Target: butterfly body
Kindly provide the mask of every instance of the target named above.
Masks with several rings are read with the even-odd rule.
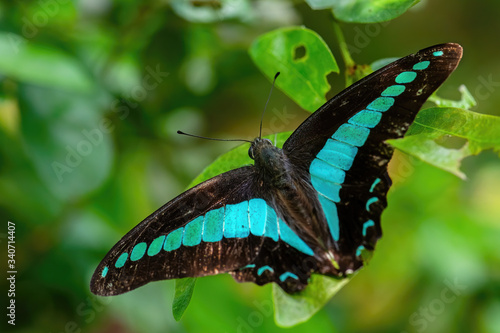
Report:
[[[266,139],[256,138],[251,144],[249,151],[249,155],[255,162],[254,168],[259,178],[260,183],[272,186],[278,189],[284,189],[292,185],[292,167],[287,157],[282,150],[274,146],[270,140]]]
[[[253,282],[260,285],[274,281],[290,294],[299,291],[307,286],[311,274],[316,273],[337,277],[349,275],[363,266],[363,251],[372,251],[382,234],[380,216],[387,204],[386,195],[391,183],[387,173],[387,165],[394,151],[385,140],[403,137],[426,98],[455,70],[463,52],[459,45],[449,43],[428,48],[394,62],[352,85],[326,103],[301,124],[280,149],[273,146],[269,140],[258,138],[251,143],[249,154],[255,164],[227,172],[206,181],[176,197],[145,219],[120,240],[105,257],[92,277],[91,291],[100,295],[116,295],[134,289],[151,281],[229,273],[239,282]]]
[[[314,256],[321,261],[321,266],[324,273],[339,274],[331,261],[334,257],[333,250],[335,246],[332,238],[325,226],[324,216],[321,215],[321,207],[314,189],[309,181],[307,172],[291,162],[284,150],[272,145],[271,140],[256,138],[249,149],[249,154],[255,161],[254,169],[257,176],[255,183],[260,188],[256,191],[275,210],[278,217],[289,222],[287,223],[294,233],[307,244],[309,248],[314,249]],[[308,276],[312,269],[304,268],[304,273]]]

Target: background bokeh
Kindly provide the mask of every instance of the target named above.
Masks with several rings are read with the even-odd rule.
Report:
[[[329,11],[314,11],[302,1],[235,1],[236,5],[223,13],[198,15],[178,1],[45,0],[0,2],[0,239],[2,272],[7,272],[7,220],[16,224],[16,326],[7,325],[5,314],[1,322],[2,331],[37,332],[279,332],[273,320],[270,286],[259,287],[249,284],[238,284],[225,275],[199,279],[191,303],[181,322],[175,322],[170,311],[174,287],[173,281],[156,282],[119,297],[99,298],[89,292],[89,281],[95,267],[119,238],[154,210],[184,190],[191,180],[218,156],[235,145],[178,136],[176,130],[215,137],[252,139],[258,132],[259,120],[271,85],[252,62],[247,51],[253,40],[263,33],[282,26],[303,25],[321,34],[342,66]],[[462,169],[469,178],[465,181],[398,152],[390,165],[394,183],[382,221],[384,233],[371,262],[310,321],[286,331],[345,332],[500,332],[500,164],[496,154],[485,152],[465,160]],[[500,5],[499,1],[423,1],[393,21],[369,25],[341,24],[354,59],[362,65],[382,58],[403,56],[439,42],[458,42],[465,48],[461,65],[439,92],[442,97],[459,98],[457,87],[465,83],[478,102],[477,112],[500,116],[500,44],[498,40]],[[293,130],[308,114],[275,89],[263,124],[266,132]],[[329,75],[333,95],[344,87],[343,75]],[[5,296],[9,287],[5,277],[0,280],[0,293]]]

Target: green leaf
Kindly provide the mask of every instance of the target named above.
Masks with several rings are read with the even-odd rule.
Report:
[[[187,20],[193,22],[201,22],[206,23],[220,21],[226,19],[231,19],[238,18],[244,21],[249,20],[252,16],[252,8],[247,0],[199,0],[195,1],[177,0],[172,0],[171,3],[172,8],[178,15]]]
[[[306,2],[312,9],[317,10],[325,9],[330,8],[339,0],[306,0]]]
[[[288,294],[282,290],[279,286],[273,284],[273,296],[275,307],[275,320],[278,326],[287,327],[296,325],[306,321],[318,311],[345,285],[349,282],[352,277],[341,279],[336,279],[321,275],[314,274],[305,290],[297,294],[293,295]]]
[[[82,92],[88,92],[92,90],[94,86],[91,78],[86,70],[79,61],[67,54],[55,48],[36,44],[12,33],[0,33],[0,74],[7,76],[19,81],[67,90]]]
[[[319,9],[332,8],[335,17],[341,21],[353,23],[373,23],[391,20],[405,13],[412,6],[419,2],[419,0],[306,0],[312,9]]]
[[[432,94],[428,100],[435,103],[437,106],[444,107],[451,107],[456,108],[469,109],[473,107],[477,104],[474,98],[464,84],[459,87],[459,91],[461,95],[461,99],[458,101],[451,100],[438,97],[436,93]]]
[[[339,69],[335,59],[327,45],[316,32],[302,27],[289,27],[272,31],[259,37],[252,45],[249,51],[253,61],[266,76],[271,79],[275,76],[276,72],[281,72],[280,78],[276,81],[276,85],[305,110],[314,111],[326,102],[325,94],[331,89],[326,76],[332,72],[338,73]]]
[[[172,309],[173,315],[175,320],[179,321],[187,308],[191,299],[194,289],[196,281],[196,278],[184,278],[182,279],[177,279],[175,282],[175,292]]]
[[[463,179],[467,178],[459,169],[462,159],[468,156],[475,155],[484,150],[491,149],[498,153],[500,152],[500,117],[481,114],[462,109],[449,107],[444,108],[434,107],[420,111],[405,137],[397,140],[387,140],[391,145],[430,164],[454,174]],[[448,148],[442,144],[443,138],[448,139],[451,136],[467,140],[465,144],[458,149]]]

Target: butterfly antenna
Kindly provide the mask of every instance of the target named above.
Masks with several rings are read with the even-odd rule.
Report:
[[[263,118],[269,101],[275,84],[277,78],[280,74],[280,72],[277,72],[274,78],[272,86],[267,100],[265,106],[264,111],[263,111],[261,116],[260,125],[259,138],[261,138],[262,134],[262,128]]]
[[[225,139],[213,138],[201,136],[191,134],[183,132],[179,130],[178,129],[177,134],[179,134],[184,135],[192,137],[204,139],[208,140],[219,141],[240,141],[247,142],[251,143],[252,141],[244,139]]]

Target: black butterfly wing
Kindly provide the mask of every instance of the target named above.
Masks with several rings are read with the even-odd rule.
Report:
[[[259,244],[254,244],[253,239],[223,238],[217,241],[204,242],[195,238],[202,236],[196,223],[190,228],[193,234],[197,232],[201,235],[192,237],[191,246],[186,244],[184,235],[187,224],[210,211],[222,208],[229,204],[236,203],[250,199],[248,188],[253,179],[253,170],[249,166],[222,174],[203,183],[183,193],[157,210],[125,235],[108,253],[96,269],[91,281],[91,291],[98,295],[117,295],[136,288],[152,281],[165,279],[200,276],[230,271],[239,267],[252,257],[251,252]]]
[[[349,272],[362,266],[361,253],[364,248],[371,250],[381,236],[380,215],[387,204],[386,195],[391,183],[386,171],[394,149],[385,140],[400,138],[404,135],[424,102],[446,79],[456,68],[462,56],[461,45],[450,43],[431,47],[400,59],[375,72],[352,85],[330,100],[303,122],[285,143],[283,149],[291,161],[300,170],[310,173],[310,181],[317,194],[331,235],[318,235],[318,237],[332,237],[335,243],[334,252],[341,272]]]
[[[314,257],[314,251],[292,231],[280,218],[272,199],[272,191],[261,186],[254,166],[248,166],[227,172],[211,179],[185,192],[166,204],[148,217],[129,232],[113,247],[98,266],[91,280],[91,291],[96,294],[106,296],[120,294],[134,289],[152,281],[188,277],[197,277],[229,272],[239,281],[250,281],[260,284],[275,282],[281,285],[285,290],[294,291],[305,287],[309,274],[293,270],[294,259],[310,257],[316,268],[318,264]]]

